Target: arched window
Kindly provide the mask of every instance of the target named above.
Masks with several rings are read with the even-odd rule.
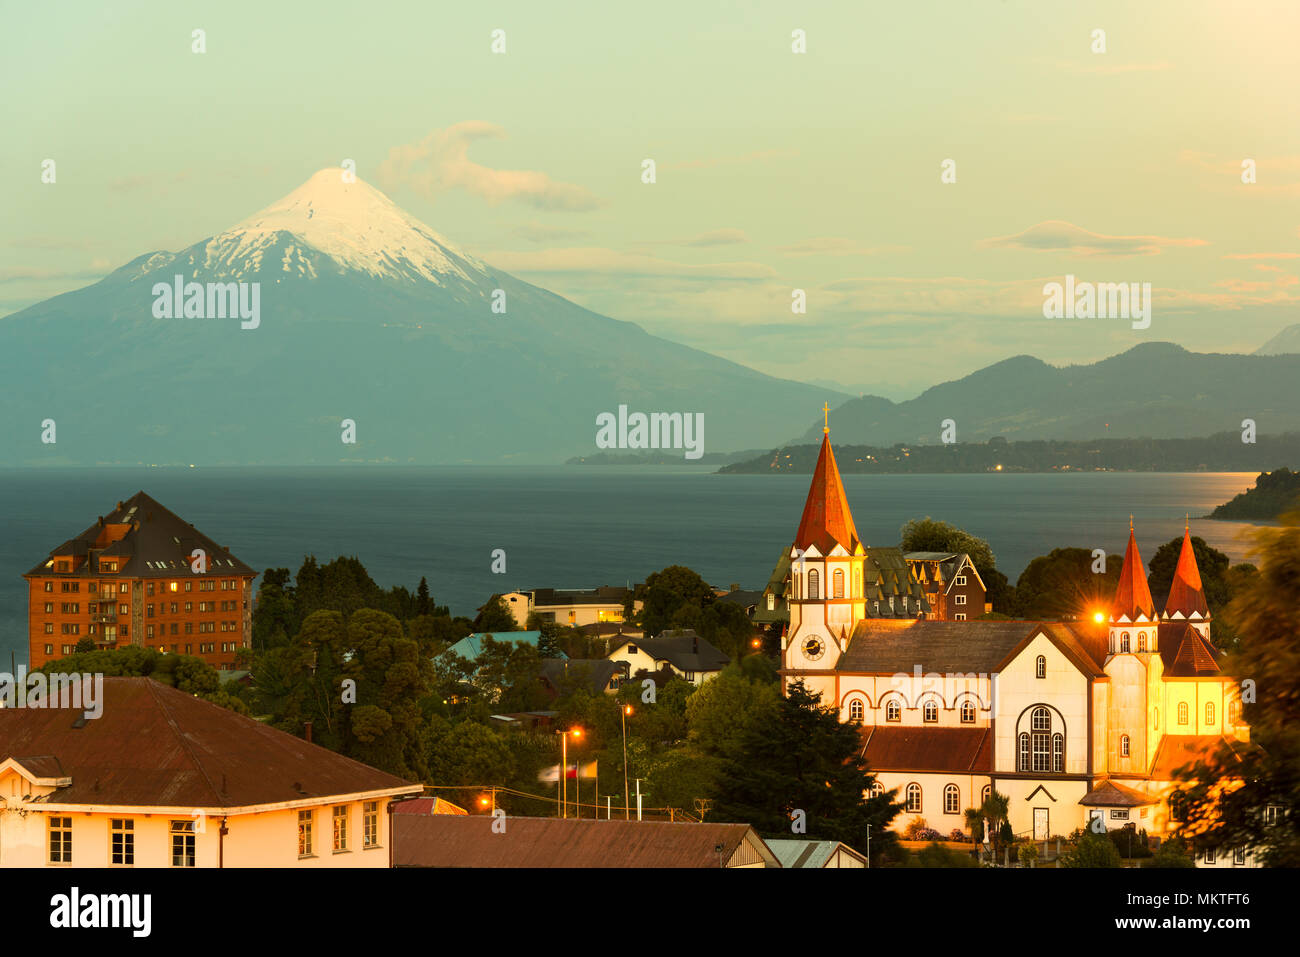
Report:
[[[862,721],[864,716],[864,706],[861,699],[855,698],[850,701],[849,712],[850,720],[857,721]]]
[[[898,722],[901,718],[901,707],[898,699],[890,699],[886,705],[886,720],[890,722]]]
[[[1213,702],[1205,702],[1205,725],[1213,725],[1215,721],[1215,706]]]
[[[882,784],[877,781],[872,787],[870,793],[873,798],[882,795],[884,792],[884,788]]]
[[[817,569],[813,569],[808,572],[808,597],[812,600],[818,600],[820,596],[819,573]]]
[[[1039,655],[1036,660],[1036,677],[1042,679],[1046,677],[1046,657]]]
[[[976,711],[974,703],[969,698],[962,702],[960,713],[960,719],[962,723],[975,723]]]
[[[938,707],[936,703],[933,699],[927,699],[923,705],[923,718],[924,722],[931,723],[938,721]]]
[[[1125,734],[1121,736],[1120,743],[1121,757],[1130,757],[1130,739],[1129,735]]]
[[[1120,647],[1120,653],[1128,653],[1130,650],[1130,634],[1126,631],[1121,634]]]
[[[1184,725],[1188,724],[1189,716],[1189,710],[1187,702],[1180,702],[1178,706],[1178,721],[1179,725]]]
[[[1057,733],[1053,735],[1052,743],[1053,751],[1053,773],[1064,773],[1064,735]]]
[[[985,785],[981,792],[981,804],[986,801],[987,801],[990,796],[991,792],[991,785]]]
[[[1145,632],[1138,632],[1138,643],[1137,648],[1138,652],[1146,652],[1146,636]]]
[[[913,782],[908,785],[906,789],[906,811],[909,813],[919,813],[922,808],[922,791],[919,784]]]
[[[1032,732],[1032,770],[1036,772],[1047,772],[1050,768],[1050,734],[1051,720],[1049,711],[1045,708],[1035,708],[1032,714],[1031,724]]]
[[[959,789],[955,784],[948,784],[944,790],[944,814],[955,814],[959,813],[960,804]]]
[[[1030,735],[1022,732],[1019,736],[1019,748],[1018,771],[1029,771],[1030,767]]]
[[[844,570],[836,568],[833,573],[833,594],[834,598],[841,599],[845,597],[844,592]]]

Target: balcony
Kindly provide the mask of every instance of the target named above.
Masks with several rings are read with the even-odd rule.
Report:
[[[116,623],[118,615],[114,612],[100,612],[91,614],[90,619],[92,623],[103,624],[111,624]]]

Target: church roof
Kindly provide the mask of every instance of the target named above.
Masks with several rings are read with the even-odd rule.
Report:
[[[1160,651],[1166,677],[1200,677],[1220,674],[1220,664],[1223,654],[1203,637],[1190,622],[1175,622],[1161,625],[1159,632]]]
[[[806,549],[815,545],[824,556],[838,544],[852,555],[859,541],[827,432],[824,437],[794,544],[800,548]]]
[[[874,547],[865,549],[867,558],[864,588],[868,617],[916,618],[920,613],[929,611],[930,607],[921,583],[900,549],[896,547]]]
[[[1155,608],[1133,530],[1131,525],[1130,533],[1120,577],[1111,611],[1112,620],[1127,616],[1131,620],[1136,620],[1142,613],[1152,620],[1155,615]]]
[[[1097,678],[1104,674],[1071,624],[1006,620],[946,621],[873,618],[860,620],[856,625],[849,646],[836,663],[835,671],[842,673],[871,674],[911,674],[918,664],[925,672],[948,673],[990,673],[998,671],[1041,629],[1083,673]]]
[[[928,771],[962,773],[992,772],[992,734],[990,728],[896,727],[876,725],[862,728],[863,755],[872,771]]]
[[[1245,743],[1229,739],[1221,735],[1170,735],[1166,734],[1161,739],[1149,776],[1159,780],[1172,780],[1176,771],[1180,768],[1203,759],[1210,759],[1220,744],[1225,744],[1232,750],[1234,757],[1241,748],[1250,746]]]
[[[1202,618],[1208,617],[1208,608],[1204,593],[1202,581],[1191,541],[1190,530],[1185,527],[1185,533],[1164,613],[1168,617],[1180,612],[1186,619],[1197,613]]]

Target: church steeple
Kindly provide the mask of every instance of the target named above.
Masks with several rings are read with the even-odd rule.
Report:
[[[1166,619],[1177,618],[1205,620],[1209,615],[1203,585],[1191,540],[1189,528],[1185,526],[1185,533],[1169,594],[1162,617]]]
[[[794,544],[803,550],[815,545],[821,554],[826,555],[839,543],[850,555],[855,553],[859,540],[829,439],[828,425],[824,431],[823,440]]]
[[[1145,570],[1136,542],[1132,521],[1130,517],[1130,534],[1111,612],[1111,621],[1126,617],[1130,621],[1135,621],[1144,616],[1146,620],[1155,620],[1155,606],[1151,595]]]

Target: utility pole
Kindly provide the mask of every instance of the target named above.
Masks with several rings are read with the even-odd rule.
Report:
[[[636,792],[638,812],[638,822],[642,821],[642,796],[640,788],[640,782],[641,778],[636,778]]]

